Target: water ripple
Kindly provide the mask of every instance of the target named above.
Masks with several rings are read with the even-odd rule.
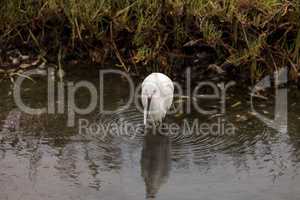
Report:
[[[193,153],[193,159],[197,159],[214,157],[216,153],[220,153],[232,155],[248,152],[249,153],[253,153],[256,145],[258,141],[265,140],[268,136],[269,132],[265,130],[264,126],[257,124],[256,129],[251,129],[252,124],[244,125],[239,127],[234,135],[200,134],[196,128],[188,134],[184,134],[183,127],[170,133],[168,129],[166,133],[169,137],[171,142],[171,149],[174,159],[189,156]],[[105,126],[111,124],[115,124],[122,129],[118,131],[111,129],[105,140],[116,140],[124,142],[125,141],[132,144],[142,145],[142,142],[145,135],[145,130],[143,124],[143,115],[134,108],[124,110],[120,110],[111,115],[99,115],[97,121],[99,123]],[[191,124],[196,117],[187,117],[186,121]],[[166,124],[176,123],[179,121],[170,118]],[[131,130],[127,128],[131,126]],[[204,119],[203,122],[208,121]],[[128,126],[124,126],[125,123]]]

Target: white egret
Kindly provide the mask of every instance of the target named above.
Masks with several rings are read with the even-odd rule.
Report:
[[[142,84],[142,102],[144,109],[144,125],[146,125],[149,120],[155,123],[161,123],[170,107],[172,104],[174,92],[174,85],[170,78],[167,76],[161,73],[152,73],[145,78]]]

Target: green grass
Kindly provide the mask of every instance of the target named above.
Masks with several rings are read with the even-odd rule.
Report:
[[[35,48],[37,52],[47,55],[57,55],[62,47],[64,56],[70,54],[81,48],[81,52],[99,52],[100,55],[104,55],[104,51],[109,51],[105,55],[114,55],[122,67],[128,71],[130,65],[146,65],[152,62],[157,63],[165,70],[170,70],[172,61],[168,53],[173,52],[179,52],[186,42],[195,41],[215,48],[221,58],[216,61],[221,66],[230,63],[243,70],[251,72],[251,79],[255,80],[281,67],[287,66],[291,67],[290,74],[293,79],[297,79],[300,67],[300,5],[299,0],[188,0],[76,0],[2,0],[0,10],[0,43],[3,48],[13,44],[27,44]]]

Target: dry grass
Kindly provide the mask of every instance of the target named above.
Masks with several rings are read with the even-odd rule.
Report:
[[[56,55],[62,47],[64,56],[81,48],[85,52],[97,51],[102,55],[110,55],[107,51],[115,55],[121,66],[127,70],[129,65],[145,65],[153,61],[160,64],[162,68],[169,69],[171,63],[168,52],[178,52],[187,42],[196,41],[214,48],[219,54],[223,54],[217,62],[221,67],[228,62],[243,70],[250,70],[252,80],[258,79],[263,75],[284,66],[289,66],[292,78],[298,79],[300,64],[300,4],[298,0],[193,0],[187,1],[181,0],[51,0],[4,0],[0,8],[0,43],[2,47],[23,43],[36,49],[39,53]]]

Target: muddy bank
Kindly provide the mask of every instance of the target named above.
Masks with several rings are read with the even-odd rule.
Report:
[[[60,64],[61,67],[70,72],[70,67],[63,67],[70,65],[75,66],[75,71],[77,65],[87,64],[93,66],[97,66],[97,68],[105,68],[109,67],[123,70],[136,76],[141,76],[156,71],[161,71],[166,73],[173,77],[176,80],[181,80],[185,79],[185,74],[188,69],[191,69],[192,79],[198,79],[196,80],[206,79],[219,80],[224,78],[238,80],[246,80],[251,77],[244,71],[243,73],[238,71],[234,65],[226,63],[222,66],[217,65],[218,55],[214,48],[207,45],[193,44],[188,44],[179,51],[166,53],[167,58],[164,62],[158,59],[154,59],[145,64],[135,64],[126,62],[126,71],[124,68],[120,68],[117,56],[112,55],[104,61],[96,56],[101,56],[99,52],[92,54],[96,57],[89,57],[90,55],[81,54],[85,58],[80,60],[76,54],[71,54],[59,60],[59,57],[55,59],[53,55],[48,55],[42,56],[22,48],[22,50],[16,49],[3,51],[1,60],[0,71],[2,78],[12,78],[22,74],[28,70],[35,69],[45,70],[49,67],[58,68]],[[169,67],[165,66],[167,61],[171,63]]]

